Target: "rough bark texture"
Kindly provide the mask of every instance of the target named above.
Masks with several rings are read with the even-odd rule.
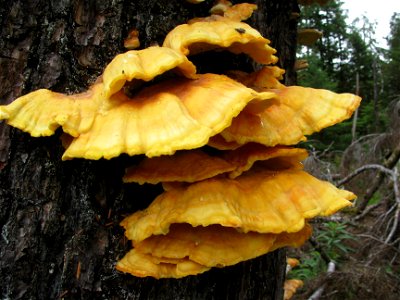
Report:
[[[160,191],[159,187],[123,185],[121,179],[125,167],[137,158],[123,156],[112,160],[88,161],[83,160],[61,161],[62,148],[58,135],[46,138],[35,138],[0,123],[0,290],[2,299],[261,299],[282,299],[282,286],[284,277],[285,255],[283,250],[228,268],[216,269],[199,276],[175,280],[141,279],[119,273],[114,268],[115,261],[126,253],[129,247],[118,224],[124,215],[146,207]],[[71,93],[84,90],[94,81],[114,55],[123,52],[123,40],[131,28],[139,29],[142,48],[156,42],[161,43],[167,32],[175,26],[194,16],[206,16],[212,1],[196,5],[180,0],[111,1],[55,0],[16,1],[0,1],[0,104],[6,104],[21,95],[39,88],[48,88],[55,91]],[[272,45],[279,50],[281,66],[287,70],[286,84],[294,83],[295,75],[292,70],[294,62],[296,22],[289,17],[297,6],[295,1],[257,1],[260,9],[249,22],[272,40]]]

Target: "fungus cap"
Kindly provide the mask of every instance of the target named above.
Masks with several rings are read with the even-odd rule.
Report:
[[[187,23],[190,24],[197,22],[208,22],[229,20],[233,21],[237,21],[239,22],[246,19],[250,18],[253,13],[257,8],[256,4],[243,3],[232,5],[231,1],[221,0],[214,4],[214,5],[210,10],[211,16],[190,19]]]
[[[283,76],[286,71],[276,66],[264,66],[259,70],[249,74],[245,72],[239,71],[230,71],[227,75],[232,78],[236,80],[249,87],[253,88],[257,90],[264,89],[280,89],[286,87],[279,81],[283,80]]]
[[[294,258],[287,258],[287,265],[288,265],[292,268],[293,268],[299,265],[300,263],[300,261],[298,259]]]
[[[216,135],[211,137],[208,142],[207,145],[213,148],[220,150],[233,150],[238,148],[242,146],[242,145],[237,143],[233,141],[232,142],[228,142],[219,134]]]
[[[212,7],[209,12],[212,14],[215,14],[223,16],[225,11],[231,7],[232,7],[232,3],[230,1],[226,0],[217,0]]]
[[[58,127],[62,126],[65,132],[75,137],[89,130],[99,110],[108,106],[109,96],[120,90],[127,80],[138,79],[148,81],[170,69],[176,68],[187,77],[194,78],[197,69],[184,55],[169,48],[151,47],[144,50],[136,51],[129,51],[114,58],[106,68],[101,79],[99,80],[85,92],[72,95],[67,95],[43,89],[37,90],[20,97],[7,106],[0,106],[0,119],[7,119],[8,124],[27,132],[34,136],[45,136],[52,135]],[[154,63],[156,57],[158,64]]]
[[[69,159],[79,157],[89,159],[110,158],[115,157],[123,153],[130,155],[144,154],[149,157],[172,154],[178,150],[193,149],[205,145],[210,137],[220,132],[230,125],[232,118],[238,115],[248,102],[256,98],[267,99],[275,95],[269,92],[258,93],[223,75],[204,74],[195,79],[177,78],[163,81],[143,89],[131,98],[120,92],[112,96],[96,117],[90,130],[81,134],[73,140],[64,153],[63,159]]]
[[[299,59],[295,61],[295,64],[294,69],[297,71],[307,69],[309,66],[308,61],[305,59]]]
[[[279,147],[269,148],[259,144],[254,144],[250,143],[243,146],[236,150],[226,152],[220,155],[211,156],[200,150],[181,151],[171,156],[163,156],[143,159],[138,165],[127,168],[126,173],[123,179],[124,182],[136,182],[140,184],[148,183],[155,184],[162,182],[164,186],[171,187],[170,182],[186,182],[191,183],[214,177],[218,175],[225,174],[232,178],[234,178],[249,170],[256,162],[261,162],[269,169],[277,170],[290,168],[295,169],[301,169],[303,164],[299,163],[307,157],[307,150],[285,147]]]
[[[169,70],[176,68],[180,73],[189,78],[195,78],[196,69],[194,65],[188,60],[186,56],[169,48],[153,46],[142,50],[136,50],[128,51],[122,54],[117,55],[107,66],[103,74],[104,87],[105,91],[105,97],[109,97],[122,89],[125,83],[134,79],[137,80],[149,81]]]
[[[313,45],[318,39],[322,37],[323,33],[322,32],[315,29],[299,29],[297,33],[297,40],[298,44],[302,45],[309,46]]]
[[[285,147],[283,146],[271,147],[266,147],[260,144],[250,143],[239,148],[225,153],[224,158],[227,162],[236,168],[228,173],[230,178],[235,178],[250,170],[257,161],[259,166],[262,165],[263,169],[272,170],[297,169],[301,169],[304,167],[301,163],[308,155],[305,149]]]
[[[159,235],[150,237],[137,245],[121,260],[117,264],[117,269],[140,277],[151,276],[157,278],[178,278],[190,275],[195,275],[206,271],[212,267],[222,267],[232,265],[264,254],[285,246],[300,246],[311,235],[311,228],[307,225],[297,233],[263,234],[253,232],[241,233],[233,228],[227,228],[217,225],[193,227],[188,224],[174,224],[167,235]]]
[[[219,224],[225,227],[232,227],[244,232],[254,231],[261,233],[268,233],[295,232],[304,227],[305,220],[319,215],[329,215],[346,206],[356,197],[350,192],[338,189],[328,182],[321,181],[301,170],[287,170],[276,172],[260,171],[250,171],[235,179],[214,178],[195,183],[185,187],[170,190],[160,195],[143,211],[139,211],[124,219],[121,224],[126,230],[125,234],[135,245],[153,235],[167,234],[171,225],[177,223],[187,223],[193,226],[208,226],[214,224]]]
[[[196,263],[187,259],[174,260],[165,258],[158,258],[148,254],[144,254],[132,248],[116,265],[116,269],[122,272],[131,274],[137,277],[153,277],[158,279],[163,278],[181,278],[190,275],[196,275],[204,272],[210,270],[210,268]]]
[[[164,41],[163,46],[176,50],[187,56],[210,50],[220,49],[225,49],[236,54],[244,53],[248,55],[257,62],[264,64],[277,63],[277,57],[273,55],[277,51],[269,46],[270,41],[262,37],[260,33],[246,23],[230,20],[226,18],[213,21],[201,21],[190,24],[179,25],[169,32]]]
[[[198,4],[205,1],[206,0],[187,0],[185,1],[193,4]]]
[[[291,299],[296,292],[298,288],[302,287],[304,284],[302,280],[298,279],[286,279],[284,283],[284,300],[288,300]]]
[[[101,83],[96,83],[83,93],[68,96],[60,93],[52,92],[46,89],[40,89],[20,97],[8,105],[0,106],[0,119],[5,119],[8,124],[21,130],[29,133],[35,137],[52,135],[59,126],[63,126],[63,131],[75,137],[91,128],[99,106],[101,105],[103,88]]]
[[[277,100],[272,101],[265,110],[259,113],[254,113],[244,110],[238,117],[234,118],[230,127],[221,132],[221,136],[228,142],[235,142],[239,144],[245,144],[249,142],[256,142],[267,146],[284,145],[293,145],[306,139],[305,135],[309,135],[322,129],[340,122],[350,117],[360,104],[361,98],[352,94],[338,94],[325,90],[292,86],[274,90],[277,96]]]
[[[139,35],[139,31],[135,29],[133,29],[128,33],[128,37],[124,40],[124,48],[128,49],[129,50],[133,50],[140,47]]]
[[[230,125],[232,119],[253,99],[267,99],[274,97],[274,93],[266,92],[259,93],[223,75],[204,74],[193,80],[184,78],[170,79],[143,89],[131,98],[120,91],[110,97],[105,96],[102,82],[97,83],[86,92],[81,94],[68,96],[46,90],[36,91],[19,98],[7,106],[0,106],[0,114],[11,125],[37,136],[53,134],[57,127],[62,126],[64,131],[74,137],[63,154],[63,159],[79,158],[96,159],[103,157],[108,159],[124,153],[131,155],[142,154],[149,156],[169,155],[178,150],[198,148],[206,144],[211,136],[217,134]]]
[[[162,182],[172,182],[176,181],[181,182],[194,182],[199,181],[219,175],[234,170],[235,166],[230,164],[220,157],[208,155],[200,150],[185,151],[181,151],[171,156],[163,156],[151,158],[146,158],[137,166],[128,167],[122,181],[127,182],[136,182],[140,184],[148,183],[155,184]]]
[[[224,17],[231,20],[238,21],[246,20],[251,17],[251,16],[256,9],[257,9],[257,5],[255,4],[245,3],[241,3],[226,8],[226,9],[223,14]]]

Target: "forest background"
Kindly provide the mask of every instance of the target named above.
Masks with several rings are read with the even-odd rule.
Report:
[[[304,144],[310,151],[311,155],[305,166],[317,176],[353,191],[358,195],[355,207],[346,211],[340,215],[317,224],[314,236],[306,247],[291,254],[300,258],[301,264],[291,272],[289,277],[304,279],[306,284],[295,299],[399,299],[400,274],[399,267],[399,228],[400,204],[398,171],[400,152],[399,118],[400,114],[400,12],[393,12],[390,23],[390,33],[387,37],[387,49],[382,48],[375,38],[376,23],[361,15],[350,25],[342,1],[331,1],[322,6],[315,4],[302,7],[299,25],[299,29],[316,29],[323,34],[313,45],[298,45],[298,85],[328,89],[341,93],[350,92],[360,95],[363,100],[361,106],[353,118],[312,136]]]

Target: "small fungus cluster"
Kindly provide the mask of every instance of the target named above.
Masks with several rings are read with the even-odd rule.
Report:
[[[280,247],[301,245],[312,234],[307,219],[329,215],[350,204],[355,197],[351,192],[338,189],[329,183],[317,179],[303,171],[301,161],[307,157],[306,150],[291,147],[304,139],[307,135],[349,118],[361,100],[357,96],[295,86],[287,87],[279,82],[285,72],[272,64],[277,62],[276,51],[269,46],[270,41],[241,20],[248,18],[256,7],[251,4],[228,5],[228,1],[221,1],[210,17],[196,19],[178,26],[168,33],[162,46],[130,51],[116,56],[106,68],[99,80],[84,93],[73,95],[66,95],[43,89],[25,95],[6,106],[0,106],[0,119],[5,119],[11,125],[36,136],[51,136],[59,126],[68,137],[63,139],[66,150],[61,159],[83,158],[88,159],[112,158],[123,154],[148,156],[137,165],[129,167],[123,179],[127,182],[162,184],[165,191],[154,200],[146,210],[136,212],[121,222],[134,248],[116,264],[117,269],[140,277],[177,278],[201,273],[213,267],[224,267],[262,255]],[[265,67],[256,72],[228,71],[226,75],[197,73],[195,65],[189,60],[191,54],[222,49],[238,54],[243,52]],[[168,71],[169,76],[152,80]]]

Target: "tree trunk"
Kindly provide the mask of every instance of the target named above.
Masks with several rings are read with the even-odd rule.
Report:
[[[352,131],[352,144],[357,138],[357,130],[358,112],[358,107],[355,111],[353,118]],[[360,89],[359,78],[359,74],[357,71],[356,76],[356,89],[355,93],[357,96],[360,94],[359,87]]]
[[[0,224],[1,228],[0,249],[0,289],[2,299],[271,299],[281,299],[285,268],[285,251],[281,250],[228,268],[212,270],[201,275],[177,280],[141,279],[115,271],[115,262],[125,254],[129,247],[119,223],[125,215],[146,207],[160,191],[159,187],[124,185],[121,180],[125,167],[137,158],[123,156],[110,160],[91,161],[79,159],[61,162],[62,149],[58,134],[44,138],[32,138],[27,134],[0,123]],[[180,0],[113,1],[23,0],[17,1],[0,1],[0,104],[5,104],[26,93],[41,88],[67,93],[74,93],[85,90],[102,72],[105,66],[116,54],[123,52],[123,40],[131,28],[138,28],[143,49],[157,41],[160,45],[169,30],[195,16],[207,16],[211,0],[196,5]],[[291,16],[291,12],[298,9],[296,1],[258,1],[259,9],[249,22],[272,41],[272,46],[278,49],[281,65],[287,71],[286,84],[293,84],[295,80],[293,66],[295,58],[296,22]]]

